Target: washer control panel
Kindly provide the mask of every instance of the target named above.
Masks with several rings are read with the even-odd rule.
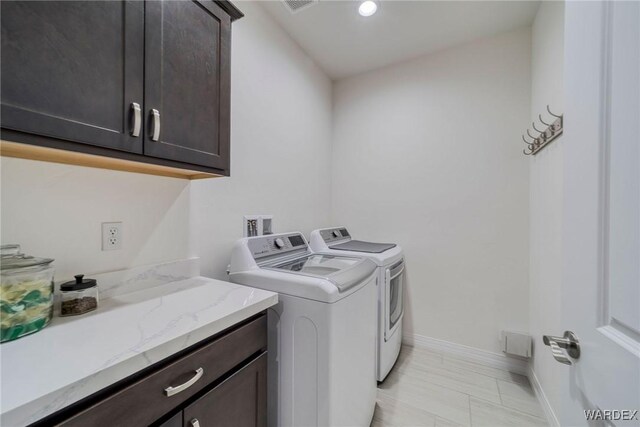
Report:
[[[346,228],[342,227],[330,229],[320,230],[320,234],[323,239],[326,243],[333,243],[340,240],[348,239],[351,237],[349,233]]]
[[[286,233],[288,234],[271,235],[255,237],[248,239],[248,245],[254,259],[261,259],[266,257],[279,255],[296,251],[307,251],[308,247],[307,243],[302,234],[298,233]]]

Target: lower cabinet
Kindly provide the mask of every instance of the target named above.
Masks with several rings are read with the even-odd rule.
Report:
[[[205,427],[209,426],[226,427],[256,427],[267,426],[267,315],[263,313],[256,317],[189,348],[152,366],[36,423],[31,426],[104,427],[117,426]]]
[[[266,425],[266,385],[267,357],[265,353],[256,359],[196,401],[183,410],[183,426],[196,427],[221,426],[248,427],[260,427]]]
[[[182,411],[172,416],[171,418],[166,421],[162,423],[157,425],[157,427],[182,427],[183,425],[183,413]]]

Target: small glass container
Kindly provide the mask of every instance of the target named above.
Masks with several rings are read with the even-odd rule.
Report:
[[[97,309],[98,305],[98,292],[97,281],[94,279],[84,279],[84,275],[80,274],[75,276],[75,281],[66,282],[60,285],[59,312],[61,317],[67,316],[80,315]]]
[[[1,276],[0,285],[0,342],[9,341],[39,331],[48,325],[53,315],[53,283],[54,269],[51,265],[54,259],[44,258],[39,258],[20,253],[20,245],[2,245],[0,249],[1,256],[0,265]]]

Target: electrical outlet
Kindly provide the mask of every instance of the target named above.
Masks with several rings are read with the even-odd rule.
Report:
[[[118,250],[122,249],[123,233],[122,226],[122,222],[111,222],[107,223],[102,223],[102,251]]]

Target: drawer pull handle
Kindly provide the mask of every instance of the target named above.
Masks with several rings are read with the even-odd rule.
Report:
[[[197,418],[195,418],[191,420],[190,423],[192,427],[200,427],[200,424]]]
[[[151,111],[152,121],[153,121],[152,125],[153,127],[151,139],[154,141],[158,141],[160,136],[160,114],[158,110],[156,109],[152,109]]]
[[[179,393],[187,389],[198,381],[202,377],[204,372],[203,368],[199,368],[195,371],[196,373],[191,379],[184,383],[178,386],[174,387],[169,387],[164,390],[166,396],[169,397]]]
[[[139,103],[133,102],[131,105],[131,109],[133,113],[133,126],[131,132],[131,136],[135,137],[139,137],[141,128],[141,108]]]

